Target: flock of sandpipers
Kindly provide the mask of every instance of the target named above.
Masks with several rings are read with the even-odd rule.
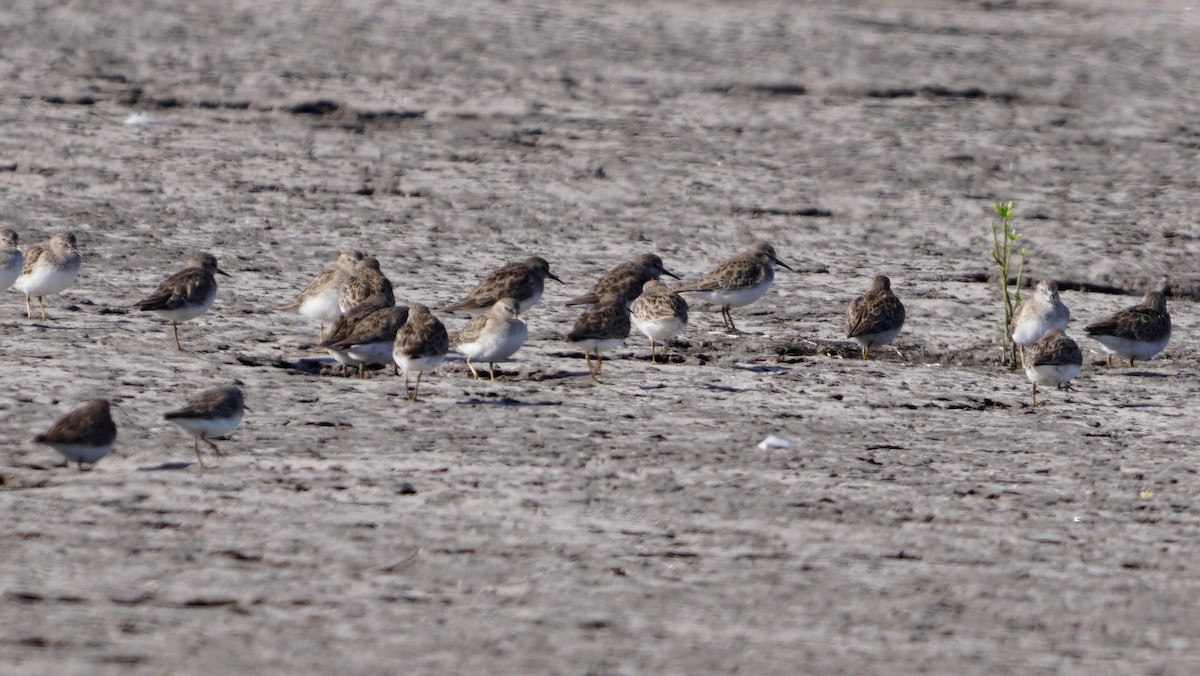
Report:
[[[408,399],[417,401],[422,373],[437,367],[453,347],[464,356],[474,378],[480,378],[475,362],[488,363],[490,379],[495,379],[495,363],[511,358],[525,343],[529,330],[520,315],[540,300],[546,278],[561,282],[544,258],[533,257],[503,266],[485,278],[464,298],[441,309],[474,315],[462,330],[452,335],[424,304],[397,307],[392,287],[376,259],[356,251],[344,251],[333,266],[314,277],[294,303],[285,306],[318,323],[318,341],[346,371],[356,368],[361,378],[367,366],[392,365],[396,373],[403,372]],[[770,244],[761,243],[722,262],[699,280],[671,288],[659,280],[664,276],[674,277],[657,254],[644,254],[607,272],[588,293],[566,303],[587,307],[565,339],[583,351],[590,378],[598,384],[603,353],[620,347],[634,326],[651,341],[651,361],[657,361],[659,344],[667,345],[688,326],[688,304],[680,294],[687,294],[720,308],[725,330],[739,334],[730,311],[760,299],[773,283],[775,264],[788,269]],[[1022,363],[1032,386],[1032,405],[1037,407],[1037,385],[1063,387],[1081,372],[1083,357],[1079,346],[1065,334],[1070,312],[1060,299],[1056,282],[1042,280],[1014,312],[1010,326],[1012,340],[1023,349]],[[27,316],[33,318],[32,299],[36,297],[43,321],[48,320],[43,298],[63,292],[74,283],[82,261],[73,233],[63,232],[22,252],[15,231],[0,230],[0,292],[12,286],[25,295]],[[1171,322],[1162,292],[1148,292],[1141,303],[1087,326],[1086,331],[1109,357],[1147,360],[1163,350],[1171,337]],[[216,275],[225,275],[212,254],[198,253],[187,268],[165,279],[153,293],[135,305],[139,310],[150,311],[171,322],[176,346],[182,351],[177,325],[206,313],[217,294]],[[93,464],[113,449],[117,434],[107,399],[97,399],[67,414],[34,440],[54,448],[69,462]],[[893,292],[887,276],[876,276],[869,291],[851,303],[845,321],[845,335],[860,344],[862,359],[868,359],[872,348],[891,344],[905,324],[905,306]],[[244,409],[242,392],[234,385],[207,389],[180,409],[163,416],[191,434],[201,468],[200,441],[221,455],[212,439],[228,435],[240,424]]]

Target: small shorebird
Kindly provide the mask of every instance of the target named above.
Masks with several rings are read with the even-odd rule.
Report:
[[[43,322],[48,320],[43,300],[44,296],[57,294],[74,284],[80,268],[81,256],[78,250],[75,235],[65,231],[56,234],[48,241],[37,244],[25,252],[21,272],[14,282],[13,287],[26,295],[27,317],[32,318],[31,297],[37,297]]]
[[[684,298],[657,279],[645,281],[639,294],[630,307],[631,322],[638,330],[649,338],[651,343],[651,362],[657,364],[656,341],[668,346],[672,338],[686,329],[688,321],[688,305]]]
[[[1171,319],[1166,307],[1166,301],[1163,293],[1154,291],[1146,294],[1140,304],[1120,311],[1107,318],[1085,327],[1087,335],[1099,342],[1108,356],[1107,363],[1110,367],[1113,355],[1129,360],[1130,366],[1134,365],[1135,359],[1148,360],[1163,350],[1169,342],[1171,334]]]
[[[350,311],[334,326],[326,340],[321,343],[340,364],[352,367],[357,366],[360,378],[365,377],[365,368],[369,365],[391,365],[396,369],[393,356],[394,340],[398,331],[407,321],[409,308],[382,304],[377,301],[362,303]]]
[[[18,246],[18,236],[16,232],[10,229],[2,229],[0,233],[0,291],[4,291],[11,287],[22,271],[24,259],[24,254]]]
[[[532,257],[521,261],[507,264],[491,274],[482,281],[462,300],[442,308],[445,311],[463,311],[474,315],[484,312],[502,298],[509,297],[515,299],[519,305],[519,312],[524,313],[540,299],[543,293],[545,280],[549,278],[562,283],[562,281],[550,271],[549,263],[541,257]]]
[[[886,275],[876,275],[873,280],[871,288],[868,293],[854,300],[848,310],[845,321],[846,336],[860,343],[862,360],[869,359],[871,347],[890,344],[899,334],[905,321],[905,309],[903,304],[892,291],[890,280]]]
[[[104,399],[93,399],[83,406],[71,411],[62,417],[44,433],[34,438],[34,442],[50,446],[64,457],[64,467],[75,461],[81,471],[84,463],[93,464],[110,453],[114,447],[117,435],[117,429],[110,412],[110,403]]]
[[[400,328],[396,335],[393,348],[393,357],[397,365],[404,373],[406,393],[411,401],[418,401],[419,382],[424,371],[436,368],[444,359],[449,349],[449,337],[443,324],[423,304],[414,304],[409,307],[407,321]],[[416,372],[416,380],[413,390],[409,391],[409,377],[411,372]]]
[[[644,254],[632,260],[622,263],[605,274],[592,288],[590,292],[582,296],[566,301],[565,305],[578,305],[595,304],[604,294],[616,294],[631,303],[642,293],[644,284],[651,280],[657,280],[664,275],[678,279],[676,275],[666,270],[660,257],[654,254]]]
[[[489,367],[490,379],[495,380],[494,363],[509,358],[523,346],[528,334],[528,328],[524,320],[519,317],[519,303],[513,298],[502,298],[484,314],[474,316],[463,329],[453,336],[452,342],[458,352],[466,356],[466,363],[477,381],[479,376],[472,362],[476,360],[487,362]]]
[[[235,430],[243,418],[244,406],[244,397],[242,391],[235,385],[212,388],[204,391],[190,401],[182,408],[164,414],[164,419],[176,425],[193,436],[195,453],[200,467],[205,468],[199,448],[199,442],[203,442],[211,447],[217,457],[222,457],[220,450],[210,439],[227,436]]]
[[[189,267],[170,276],[160,284],[154,293],[137,303],[137,308],[142,311],[152,311],[160,317],[171,322],[177,349],[182,350],[178,334],[178,324],[201,316],[213,305],[217,291],[216,274],[230,276],[218,267],[217,259],[210,253],[199,253],[190,258]]]
[[[575,323],[573,329],[565,338],[568,342],[583,350],[591,379],[597,383],[602,366],[601,352],[614,350],[621,345],[630,333],[630,315],[628,305],[620,296],[609,294],[602,297],[579,317]],[[593,354],[597,357],[594,366],[591,358]]]
[[[386,276],[382,273],[378,259],[372,256],[367,256],[359,262],[353,273],[345,283],[342,289],[339,302],[339,306],[342,313],[347,312],[373,296],[379,295],[384,297],[389,305],[395,305],[393,286]]]
[[[1051,328],[1025,350],[1024,365],[1027,377],[1032,384],[1032,407],[1039,406],[1037,399],[1037,388],[1038,384],[1061,388],[1079,374],[1082,364],[1082,353],[1078,345],[1059,328]]]
[[[321,272],[314,277],[295,301],[279,309],[284,310],[296,308],[300,315],[319,322],[319,331],[318,340],[323,340],[325,323],[334,323],[342,313],[340,305],[343,288],[352,275],[359,262],[363,260],[363,254],[356,250],[346,250],[341,253],[334,265]]]
[[[730,314],[730,308],[745,306],[761,298],[772,285],[774,278],[774,264],[789,270],[793,270],[777,258],[775,251],[769,243],[761,242],[750,249],[726,260],[699,280],[676,288],[678,293],[689,293],[704,301],[720,307],[725,328],[734,333],[739,333]]]
[[[1057,283],[1050,280],[1042,280],[1036,286],[1032,296],[1023,300],[1015,310],[1011,320],[1011,336],[1014,343],[1023,348],[1038,340],[1045,332],[1052,328],[1066,330],[1070,316],[1070,311],[1061,300]]]

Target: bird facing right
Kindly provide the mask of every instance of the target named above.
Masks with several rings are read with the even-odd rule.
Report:
[[[109,402],[104,399],[93,399],[83,406],[69,412],[53,424],[46,432],[35,437],[33,441],[53,447],[65,459],[64,466],[75,461],[81,471],[84,463],[93,464],[110,453],[114,447],[117,435],[117,429],[112,417]]]
[[[48,320],[42,297],[60,293],[72,285],[76,280],[81,264],[81,256],[73,233],[64,231],[56,234],[49,240],[31,247],[25,253],[21,272],[13,284],[14,288],[26,295],[27,317],[32,318],[31,297],[37,297],[43,322]]]
[[[1066,329],[1070,318],[1070,311],[1061,300],[1057,283],[1050,280],[1042,280],[1036,286],[1032,296],[1023,300],[1014,311],[1011,321],[1011,337],[1016,345],[1025,347],[1033,343],[1051,328]]]
[[[549,278],[562,283],[560,279],[550,271],[549,263],[541,257],[531,257],[522,261],[510,263],[495,271],[478,284],[466,297],[455,303],[444,307],[444,311],[460,311],[475,315],[483,313],[504,297],[514,298],[519,303],[519,312],[523,313],[539,301],[543,293],[545,280]]]
[[[725,328],[732,333],[741,333],[734,324],[730,312],[731,308],[749,305],[763,296],[774,281],[774,264],[789,270],[793,270],[777,258],[774,248],[766,242],[761,242],[750,249],[726,260],[699,280],[676,288],[678,293],[689,293],[704,301],[720,307]]]
[[[212,449],[217,457],[222,457],[220,450],[210,439],[228,436],[235,430],[243,418],[244,406],[244,394],[235,384],[208,389],[202,392],[187,403],[184,407],[164,414],[164,419],[176,425],[193,436],[195,453],[200,467],[205,469],[198,443],[202,441]]]
[[[177,349],[182,350],[178,332],[178,324],[201,316],[213,305],[217,291],[216,274],[230,276],[219,268],[217,260],[211,253],[198,253],[191,258],[187,268],[170,276],[160,284],[154,293],[137,303],[137,308],[142,311],[152,311],[160,317],[171,322]]]
[[[665,275],[676,279],[680,278],[666,269],[661,258],[654,254],[643,254],[630,261],[622,263],[605,274],[593,287],[589,293],[567,301],[565,305],[583,305],[597,303],[600,297],[608,293],[619,295],[631,303],[638,297],[647,281],[656,280]]]
[[[890,279],[883,275],[877,275],[873,280],[871,288],[868,293],[854,300],[848,310],[845,322],[846,337],[854,339],[860,344],[862,360],[868,360],[871,347],[890,344],[899,334],[905,321],[905,309],[903,304],[891,289]]]
[[[1157,290],[1146,294],[1139,305],[1129,307],[1086,327],[1086,334],[1097,341],[1108,355],[1107,362],[1110,367],[1113,355],[1129,360],[1131,368],[1136,359],[1147,360],[1161,352],[1169,342],[1171,334],[1171,319],[1166,307],[1165,295]]]
[[[1023,363],[1027,377],[1032,384],[1032,407],[1040,406],[1037,400],[1037,388],[1038,384],[1061,388],[1080,373],[1082,365],[1082,353],[1078,345],[1059,328],[1051,328],[1025,350]]]

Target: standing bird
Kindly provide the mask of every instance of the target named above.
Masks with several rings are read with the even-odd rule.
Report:
[[[20,274],[23,267],[24,255],[18,246],[18,237],[16,232],[10,229],[2,229],[0,233],[0,291],[4,291],[11,287]]]
[[[74,233],[64,231],[56,234],[48,241],[37,244],[25,252],[21,273],[12,286],[26,295],[27,317],[32,319],[31,297],[37,297],[43,322],[48,320],[43,300],[44,296],[58,294],[75,283],[80,268],[81,260]]]
[[[1163,293],[1154,291],[1146,294],[1140,304],[1120,311],[1107,318],[1087,326],[1085,330],[1087,334],[1101,344],[1102,349],[1108,354],[1107,365],[1111,366],[1113,355],[1129,360],[1131,368],[1134,364],[1135,359],[1147,360],[1161,352],[1169,342],[1171,334],[1171,319],[1166,307],[1166,301]]]
[[[49,445],[65,458],[64,467],[75,461],[81,471],[84,463],[93,464],[113,451],[117,435],[117,429],[110,410],[110,403],[104,399],[93,399],[83,406],[71,411],[62,417],[44,433],[34,438],[34,442]]]
[[[178,334],[178,324],[201,316],[213,305],[217,291],[216,274],[230,276],[219,268],[217,260],[211,253],[198,253],[191,258],[187,268],[170,276],[160,284],[154,293],[137,303],[137,308],[142,311],[153,311],[160,317],[171,322],[177,349],[182,350]]]
[[[523,261],[510,263],[502,267],[484,279],[463,299],[442,309],[446,311],[462,311],[473,315],[482,313],[504,297],[511,297],[519,303],[519,312],[524,313],[540,299],[543,293],[545,279],[549,278],[562,283],[562,281],[550,271],[549,263],[541,257],[531,257]]]
[[[473,317],[464,328],[453,336],[452,343],[459,352],[466,356],[466,363],[477,381],[479,376],[472,362],[474,360],[484,361],[488,363],[491,381],[495,380],[494,363],[509,358],[519,350],[525,342],[528,334],[527,324],[519,315],[519,303],[513,298],[502,298],[485,313]]]
[[[409,309],[407,320],[396,334],[393,349],[393,357],[397,365],[404,373],[406,393],[411,401],[418,401],[419,382],[424,371],[436,368],[444,359],[449,349],[449,337],[443,324],[423,304],[412,304]],[[410,372],[416,372],[416,382],[411,392],[408,390]]]
[[[1060,299],[1058,286],[1055,281],[1042,280],[1036,286],[1032,296],[1023,300],[1014,311],[1011,322],[1011,338],[1017,346],[1025,347],[1033,343],[1051,328],[1066,329],[1070,318],[1070,311]]]
[[[686,329],[688,321],[688,304],[684,298],[657,279],[650,279],[643,284],[640,294],[632,303],[630,310],[632,323],[638,330],[649,338],[651,343],[651,362],[657,364],[656,349],[656,341],[663,343],[664,349],[674,337]]]
[[[333,324],[342,313],[340,305],[344,286],[353,274],[359,262],[363,260],[363,254],[356,250],[346,250],[341,253],[334,265],[316,275],[301,294],[293,303],[279,308],[284,311],[296,307],[301,315],[319,322],[318,340],[324,339],[324,327],[326,323]]]
[[[630,333],[630,320],[628,304],[623,298],[613,294],[603,296],[577,319],[572,330],[565,338],[568,342],[583,350],[591,379],[597,383],[602,366],[601,352],[614,350],[621,345]],[[597,357],[594,366],[591,358],[593,354]]]
[[[1060,389],[1080,373],[1082,364],[1082,353],[1078,345],[1060,329],[1052,328],[1025,350],[1023,362],[1027,377],[1032,384],[1032,406],[1037,408],[1037,385],[1053,386]]]
[[[386,299],[388,305],[395,305],[393,286],[386,276],[382,273],[378,259],[372,256],[367,256],[360,261],[342,289],[339,304],[342,313],[347,312],[373,296],[379,295]]]
[[[608,272],[594,285],[589,293],[567,301],[565,305],[583,305],[596,303],[602,295],[609,293],[615,294],[632,303],[642,292],[644,284],[651,280],[658,280],[663,274],[678,280],[678,276],[666,270],[660,257],[654,254],[644,254],[632,260],[622,263]]]
[[[369,365],[383,365],[392,364],[395,369],[393,354],[394,340],[398,331],[407,321],[409,308],[379,303],[380,296],[376,300],[363,303],[344,315],[321,346],[326,348],[335,359],[344,366],[357,367],[360,379],[365,377],[365,367]]]
[[[882,275],[878,275],[873,278],[872,286],[868,293],[855,299],[849,307],[845,322],[846,336],[855,340],[860,344],[862,360],[869,360],[870,350],[873,346],[888,345],[899,335],[905,320],[905,309],[903,304],[892,291],[889,277]]]
[[[734,333],[741,333],[735,326],[730,313],[730,308],[745,306],[761,298],[772,285],[774,278],[774,264],[789,270],[793,270],[778,259],[772,246],[766,242],[761,242],[750,249],[726,260],[698,281],[675,288],[678,293],[689,293],[708,303],[720,306],[725,328]]]
[[[244,409],[244,397],[242,391],[235,385],[212,388],[204,391],[190,401],[182,408],[164,414],[164,419],[176,425],[193,436],[195,453],[200,467],[205,468],[199,449],[200,440],[211,447],[217,457],[222,457],[219,447],[209,439],[223,437],[232,433],[242,421]]]

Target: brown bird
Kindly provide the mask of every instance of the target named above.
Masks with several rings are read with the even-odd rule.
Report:
[[[198,253],[191,258],[188,268],[172,275],[162,282],[154,293],[137,303],[137,308],[142,311],[152,311],[172,323],[177,349],[182,350],[178,334],[178,323],[196,318],[205,313],[213,304],[217,291],[216,274],[230,276],[219,268],[217,259],[210,253]]]
[[[656,349],[656,341],[663,343],[665,350],[672,338],[686,329],[688,321],[688,304],[684,298],[661,282],[655,279],[645,281],[640,294],[630,307],[631,322],[638,330],[649,338],[651,343],[651,362],[657,364]]]
[[[485,361],[489,364],[490,380],[495,380],[494,362],[509,358],[522,347],[527,337],[528,329],[524,320],[520,318],[517,301],[511,298],[503,298],[484,314],[474,316],[463,329],[453,336],[452,343],[459,352],[466,356],[466,363],[477,381],[479,376],[472,362],[475,359]]]
[[[1120,311],[1107,318],[1087,326],[1085,330],[1088,336],[1096,340],[1108,355],[1107,364],[1111,367],[1112,355],[1127,359],[1132,368],[1136,359],[1147,360],[1161,352],[1169,342],[1171,335],[1171,319],[1167,310],[1165,296],[1162,292],[1154,291],[1146,294],[1140,304]]]
[[[205,468],[199,449],[200,440],[210,447],[218,458],[222,456],[219,447],[209,439],[224,437],[232,433],[241,422],[244,410],[244,397],[242,391],[235,385],[212,388],[204,391],[190,401],[182,408],[164,414],[164,419],[178,426],[194,437],[194,450],[200,467]]]
[[[596,283],[588,294],[566,301],[566,305],[595,304],[603,294],[616,294],[631,303],[642,293],[643,285],[649,280],[657,280],[664,275],[678,279],[676,275],[666,270],[660,257],[654,254],[644,254],[632,260],[622,263],[608,272]]]
[[[772,246],[766,242],[761,242],[750,249],[726,260],[698,281],[683,285],[675,289],[679,293],[689,293],[706,302],[720,307],[725,328],[734,333],[741,333],[734,324],[730,312],[730,308],[745,306],[761,298],[772,285],[774,278],[774,264],[789,270],[793,270],[778,259]]]
[[[1023,359],[1027,377],[1032,384],[1032,406],[1037,408],[1037,384],[1061,388],[1079,374],[1082,364],[1082,353],[1078,345],[1060,329],[1052,328],[1045,332],[1042,337],[1026,348]]]
[[[369,365],[395,365],[393,355],[394,340],[399,328],[405,324],[408,318],[409,308],[383,305],[373,301],[358,306],[343,316],[346,321],[340,321],[327,339],[321,343],[337,361],[345,366],[357,366],[360,378],[365,377],[365,367]]]
[[[384,297],[389,305],[395,305],[393,287],[390,281],[381,271],[378,259],[372,256],[368,256],[359,262],[354,272],[346,282],[341,292],[339,306],[342,313],[348,312],[356,306],[371,297],[377,295]]]
[[[628,304],[624,299],[614,294],[604,295],[577,319],[572,330],[565,338],[568,342],[583,350],[591,379],[597,383],[602,366],[601,352],[614,350],[620,346],[629,335],[631,325]],[[596,359],[594,366],[591,358],[594,353]]]
[[[846,336],[857,341],[861,348],[862,359],[868,360],[871,347],[890,344],[900,332],[905,320],[905,307],[892,291],[889,277],[878,274],[873,280],[872,286],[868,293],[857,298],[849,307],[845,322]]]
[[[409,309],[407,320],[397,332],[393,346],[393,357],[396,364],[404,373],[406,393],[411,401],[417,401],[420,380],[424,371],[434,369],[443,361],[449,350],[449,337],[443,324],[423,304],[412,304]],[[409,377],[411,372],[416,372],[416,381],[413,389],[409,392]]]
[[[297,308],[300,315],[319,321],[319,331],[318,340],[323,340],[325,324],[334,322],[342,314],[341,301],[343,289],[364,257],[360,251],[348,250],[341,253],[334,265],[316,275],[296,300],[280,309],[285,310]]]
[[[463,311],[472,314],[479,314],[494,306],[496,302],[505,297],[511,297],[519,303],[519,313],[524,313],[539,300],[543,292],[545,279],[549,278],[562,283],[562,281],[550,271],[549,263],[541,257],[532,257],[522,261],[507,264],[484,279],[463,299],[442,309],[446,311]]]
[[[76,237],[73,233],[64,231],[56,234],[49,240],[33,246],[25,252],[21,272],[14,282],[13,287],[26,295],[27,318],[32,318],[31,297],[37,297],[43,322],[48,320],[43,300],[44,296],[59,294],[75,283],[81,264],[81,256],[77,247]]]
[[[83,406],[71,411],[62,417],[44,433],[34,438],[35,443],[45,444],[53,448],[64,457],[63,467],[75,461],[81,471],[84,463],[93,464],[110,453],[114,447],[117,435],[117,429],[110,412],[110,403],[104,399],[93,399]]]

